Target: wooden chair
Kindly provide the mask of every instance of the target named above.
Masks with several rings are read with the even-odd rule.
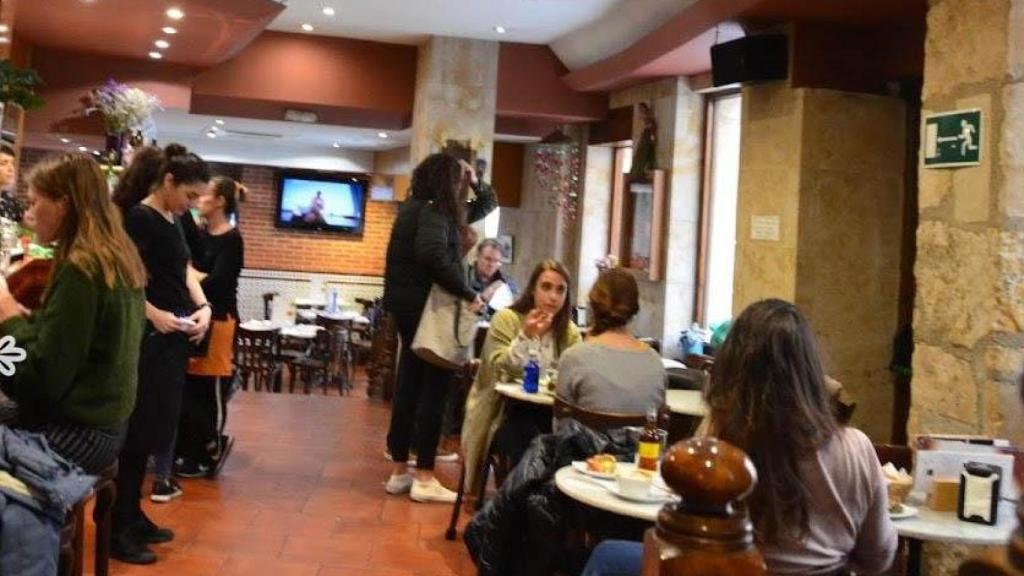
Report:
[[[330,370],[332,376],[339,384],[339,390],[342,394],[351,389],[354,376],[353,340],[352,340],[354,324],[352,320],[333,318],[319,314],[316,318],[316,324],[332,335],[330,358],[331,363]]]
[[[373,397],[378,397],[385,401],[390,401],[394,393],[397,374],[397,366],[399,354],[399,340],[393,315],[383,312],[372,320],[374,324],[370,358],[366,368],[368,380],[368,396]]]
[[[684,364],[688,367],[706,372],[710,372],[714,363],[714,357],[702,354],[687,354],[683,361]]]
[[[646,422],[646,414],[634,414],[598,411],[586,409],[574,405],[557,396],[554,401],[553,414],[555,419],[571,418],[576,420],[587,427],[601,432],[617,428],[632,426],[644,426]],[[671,413],[667,406],[663,406],[659,411],[658,418],[658,424],[660,428],[668,430],[670,423]]]
[[[692,438],[672,446],[664,458],[661,473],[666,483],[683,498],[677,506],[664,506],[657,517],[657,527],[647,529],[644,539],[644,572],[666,576],[688,576],[700,574],[727,574],[735,576],[764,576],[767,572],[766,562],[754,544],[753,532],[746,506],[738,504],[753,488],[757,478],[753,464],[742,450],[716,438]]]
[[[93,518],[95,524],[94,561],[94,576],[109,576],[110,541],[111,537],[111,513],[116,493],[115,479],[117,475],[118,466],[116,461],[100,473],[97,481],[89,495],[75,505],[68,513],[60,534],[60,542],[58,572],[61,576],[81,576],[83,572],[85,506],[89,499],[95,498]]]
[[[243,384],[243,389],[248,389],[248,382],[251,375],[253,379],[253,389],[258,392],[265,387],[268,392],[273,392],[275,376],[280,372],[280,366],[276,358],[279,333],[277,330],[248,330],[239,326],[236,330],[236,365],[240,373]]]
[[[332,352],[334,347],[335,333],[326,329],[320,329],[316,334],[308,348],[305,355],[292,361],[290,365],[294,371],[294,375],[289,385],[289,392],[293,392],[293,384],[296,379],[303,381],[303,392],[309,395],[314,378],[318,378],[326,396],[328,388],[334,380],[332,376]],[[343,394],[343,387],[339,385],[339,391]]]

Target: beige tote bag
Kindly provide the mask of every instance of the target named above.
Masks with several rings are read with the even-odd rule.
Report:
[[[473,342],[478,315],[472,311],[464,300],[446,291],[435,283],[431,289],[427,302],[422,313],[419,325],[411,347],[413,352],[423,360],[433,365],[450,370],[459,369],[471,359]]]

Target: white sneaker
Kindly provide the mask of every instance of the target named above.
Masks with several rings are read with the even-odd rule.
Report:
[[[425,503],[433,502],[442,503],[454,503],[457,497],[456,493],[444,487],[436,478],[432,478],[429,482],[413,481],[411,489],[410,496],[413,501]]]
[[[417,464],[417,459],[415,454],[410,453],[410,454],[406,462],[407,465],[415,467]],[[384,453],[386,459],[389,461],[393,460],[391,453],[386,449]]]
[[[405,474],[397,475],[392,474],[389,478],[385,486],[385,489],[388,494],[397,495],[408,493],[413,486],[414,480],[410,474],[406,473]]]

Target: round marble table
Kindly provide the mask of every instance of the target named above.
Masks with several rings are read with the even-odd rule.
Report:
[[[673,413],[694,416],[704,416],[707,412],[707,408],[704,402],[700,391],[684,390],[667,390],[666,395],[666,402]],[[499,394],[513,399],[538,405],[553,406],[554,402],[554,394],[545,392],[531,393],[525,392],[520,384],[504,383],[495,384],[495,389]]]
[[[614,481],[604,481],[586,476],[575,470],[570,466],[564,466],[555,473],[555,483],[559,490],[574,500],[595,508],[623,516],[651,522],[655,521],[658,513],[665,503],[637,503],[620,498],[614,495],[606,488],[602,484],[606,482],[610,483]]]
[[[316,333],[323,328],[315,325],[301,324],[296,324],[285,322],[280,322],[261,320],[250,320],[239,325],[241,328],[252,331],[279,331],[282,336],[303,339],[312,339],[316,337]]]
[[[932,542],[971,545],[1002,546],[1007,543],[1016,524],[1015,508],[1013,503],[1002,499],[999,509],[997,524],[991,526],[959,520],[955,512],[936,512],[924,505],[917,506],[919,514],[909,518],[893,520],[899,536],[908,540],[908,576],[914,576],[920,573],[920,555],[922,542]]]

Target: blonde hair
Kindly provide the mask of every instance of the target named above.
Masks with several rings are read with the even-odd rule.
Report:
[[[68,208],[58,238],[54,270],[67,261],[93,279],[101,278],[108,288],[114,288],[119,282],[131,288],[144,288],[146,283],[146,272],[135,246],[124,230],[119,212],[111,201],[106,180],[98,164],[85,154],[70,153],[45,160],[33,168],[26,179],[35,192],[53,201],[66,200]]]

